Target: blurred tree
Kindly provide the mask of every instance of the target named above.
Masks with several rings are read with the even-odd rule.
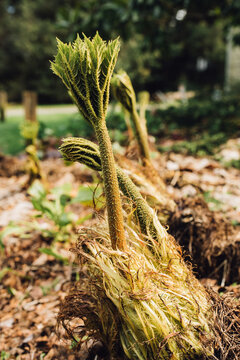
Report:
[[[85,32],[88,37],[94,35],[97,29],[106,40],[121,35],[122,46],[118,63],[118,68],[124,68],[129,74],[137,91],[145,89],[151,91],[176,89],[180,82],[185,82],[188,87],[211,86],[223,83],[225,54],[225,44],[228,28],[239,24],[240,18],[240,0],[90,0],[86,1],[72,0],[67,1],[61,0],[0,0],[0,88],[8,91],[10,100],[20,100],[22,90],[33,90],[38,92],[40,102],[51,102],[67,100],[67,96],[60,82],[56,89],[56,82],[49,69],[49,63],[56,51],[55,37],[58,36],[63,41],[73,40],[77,33]],[[236,35],[234,39],[240,43],[240,36]]]
[[[146,88],[151,91],[162,89],[169,89],[176,88],[179,82],[185,80],[190,87],[196,87],[206,84],[212,86],[223,83],[224,75],[225,41],[227,28],[240,20],[240,0],[234,0],[180,0],[93,0],[86,2],[72,1],[65,6],[59,9],[58,20],[59,25],[69,32],[69,39],[74,39],[77,33],[82,31],[91,36],[97,28],[106,39],[120,34],[123,42],[120,58],[118,64],[128,71],[137,89]]]
[[[56,26],[56,9],[58,5],[62,5],[65,1],[53,0],[39,0],[35,1],[27,0],[1,0],[0,11],[0,39],[1,43],[0,58],[0,82],[4,88],[8,90],[11,99],[20,100],[22,90],[34,90],[38,92],[40,99],[48,102],[50,97],[53,102],[59,96],[54,81],[51,81],[52,75],[49,66],[49,62],[56,50],[56,36],[62,34]],[[61,97],[64,92],[60,92]]]

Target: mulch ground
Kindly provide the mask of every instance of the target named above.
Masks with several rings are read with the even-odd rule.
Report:
[[[57,316],[60,302],[66,295],[70,285],[77,277],[78,269],[73,256],[69,249],[74,245],[70,235],[69,242],[56,243],[57,251],[70,261],[66,264],[50,255],[39,252],[39,248],[49,247],[51,240],[43,236],[38,229],[22,236],[11,234],[3,238],[4,247],[1,254],[0,265],[0,342],[1,360],[10,359],[30,360],[41,359],[47,360],[56,359],[69,360],[86,359],[89,355],[87,350],[93,344],[89,343],[80,351],[74,351],[75,344],[68,339],[61,328],[57,329]],[[197,158],[171,153],[155,158],[155,165],[159,170],[167,183],[168,191],[178,204],[178,209],[170,219],[170,230],[184,247],[188,259],[192,256],[196,274],[204,284],[222,293],[232,292],[236,298],[240,298],[240,231],[240,171],[234,168],[226,169],[218,162],[208,158]],[[32,221],[32,217],[35,213],[29,196],[24,188],[27,178],[23,170],[24,159],[20,160],[1,156],[0,161],[0,230],[4,230],[10,222],[18,223]],[[49,188],[66,183],[71,183],[75,193],[79,185],[93,181],[92,172],[78,164],[66,167],[61,159],[47,159],[42,162],[43,171],[47,174]],[[81,217],[93,210],[83,206],[71,208]],[[42,227],[48,219],[38,219]]]

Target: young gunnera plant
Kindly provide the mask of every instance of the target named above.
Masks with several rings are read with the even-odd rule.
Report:
[[[119,40],[117,39],[108,43],[102,40],[98,32],[92,40],[84,36],[83,41],[79,36],[73,44],[65,44],[58,40],[58,52],[51,66],[54,73],[60,77],[67,88],[71,97],[86,120],[93,126],[98,141],[101,156],[103,176],[106,196],[109,230],[113,249],[125,249],[125,237],[121,202],[113,154],[110,139],[106,125],[106,116],[109,99],[110,82],[117,58],[120,47]]]
[[[203,287],[193,275],[191,270],[183,261],[179,247],[158,220],[153,210],[147,205],[136,187],[115,164],[105,122],[109,92],[109,84],[119,48],[118,40],[106,44],[98,34],[91,40],[85,37],[82,41],[79,37],[73,44],[64,44],[58,41],[58,53],[52,65],[54,72],[61,77],[69,92],[84,116],[94,127],[99,146],[82,139],[70,139],[64,141],[61,151],[65,158],[81,162],[102,173],[105,187],[108,213],[109,233],[102,222],[94,229],[85,229],[81,232],[76,251],[86,269],[84,278],[80,288],[69,293],[62,307],[59,318],[66,327],[66,321],[75,318],[83,319],[88,336],[102,341],[109,350],[109,359],[118,358],[122,348],[122,358],[141,360],[174,359],[178,360],[211,358],[213,354],[211,322],[211,304]],[[123,225],[123,211],[120,199],[119,184],[124,194],[133,204],[133,213],[125,213],[125,233]],[[139,226],[132,220],[135,212],[139,222]],[[80,340],[85,337],[80,335]],[[86,334],[85,330],[80,334]]]

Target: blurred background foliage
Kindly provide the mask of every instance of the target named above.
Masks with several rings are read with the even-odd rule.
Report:
[[[59,81],[52,75],[48,64],[56,52],[56,35],[63,41],[70,41],[83,32],[88,36],[93,36],[97,29],[104,39],[111,39],[120,35],[122,44],[117,68],[124,68],[129,74],[136,90],[148,90],[152,94],[157,91],[177,90],[179,83],[184,83],[187,88],[209,90],[224,84],[224,72],[227,35],[230,27],[238,25],[240,18],[240,0],[234,0],[132,0],[90,0],[86,1],[72,0],[67,1],[61,0],[1,0],[0,5],[0,87],[8,92],[10,101],[19,101],[23,89],[34,90],[38,92],[40,103],[52,103],[69,101],[66,93]],[[234,40],[239,42],[240,38],[237,33]],[[207,59],[207,67],[204,65]]]

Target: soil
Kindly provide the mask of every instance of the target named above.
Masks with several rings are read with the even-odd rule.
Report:
[[[106,359],[101,344],[93,345],[90,340],[79,350],[63,329],[57,327],[57,316],[60,304],[77,278],[79,270],[69,249],[75,244],[71,237],[68,242],[59,242],[55,245],[59,253],[70,261],[65,263],[50,255],[38,251],[50,246],[52,239],[43,236],[39,229],[32,230],[25,235],[10,234],[1,239],[4,245],[0,259],[0,343],[1,359],[18,359],[23,360],[42,359],[46,360],[57,359],[67,360]],[[171,153],[154,159],[154,165],[167,183],[167,189],[178,206],[169,221],[170,231],[183,247],[187,261],[192,261],[195,272],[203,284],[225,296],[231,295],[235,302],[240,301],[240,189],[239,184],[240,170],[232,168],[226,170],[219,162],[206,158],[197,158]],[[18,224],[33,221],[34,210],[29,196],[24,188],[27,178],[23,171],[23,160],[0,156],[0,230],[4,230],[11,221]],[[75,194],[79,185],[92,182],[96,178],[96,174],[78,164],[66,167],[61,159],[49,158],[41,163],[50,188],[66,183],[72,183],[72,193]],[[73,206],[71,210],[80,218],[96,210],[86,206]],[[50,220],[34,218],[43,228]],[[85,224],[94,226],[94,218]]]
[[[224,286],[236,282],[240,279],[240,238],[239,229],[231,224],[221,212],[214,212],[210,211],[206,202],[201,197],[185,198],[178,202],[178,207],[169,220],[170,233],[176,238],[185,251],[185,256],[192,261],[196,273],[199,278],[206,277],[215,280],[217,284]]]

